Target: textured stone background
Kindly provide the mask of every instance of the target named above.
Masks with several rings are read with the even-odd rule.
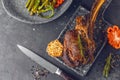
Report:
[[[71,6],[62,16],[55,20],[51,22],[45,24],[37,25],[33,25],[27,24],[20,22],[17,21],[11,17],[7,15],[2,6],[1,1],[0,2],[0,80],[33,80],[32,74],[30,70],[31,70],[32,66],[36,66],[37,64],[31,60],[20,51],[16,46],[16,44],[19,44],[31,49],[37,53],[51,62],[59,66],[67,72],[67,69],[65,68],[61,65],[57,64],[57,62],[46,54],[45,49],[49,41],[50,41],[56,38],[64,27],[67,22],[74,12],[80,3],[80,0],[74,0]],[[102,75],[103,66],[105,59],[106,55],[110,52],[111,52],[115,51],[108,45],[106,45],[104,49],[94,65],[86,77],[74,76],[74,77],[78,78],[75,80],[106,80]],[[107,80],[119,80],[120,78],[120,69],[119,69],[115,71],[111,71],[111,73]],[[64,80],[61,78],[53,74],[49,74],[47,78],[42,78],[42,80]],[[113,12],[111,11],[113,15],[114,10],[115,11],[113,8],[114,6],[117,10],[118,9],[116,13],[118,13],[120,12],[118,8],[120,8],[119,0],[114,0],[114,2],[112,3],[116,4],[117,2],[117,6],[113,5],[112,6]],[[85,7],[88,9],[92,8],[91,7],[92,1],[95,1],[93,0],[84,0],[84,1],[83,5],[87,5]],[[110,16],[109,19],[110,21],[111,19],[111,23],[118,24],[119,26],[120,17],[117,17],[117,20],[113,19],[114,15],[112,18],[112,20]],[[105,13],[111,15],[109,11],[110,11],[110,9]],[[116,16],[118,16],[117,14]],[[70,74],[72,74],[71,72]]]

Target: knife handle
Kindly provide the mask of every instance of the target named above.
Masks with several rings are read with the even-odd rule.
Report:
[[[61,70],[58,68],[55,73],[60,76],[65,80],[75,80],[73,79]]]
[[[72,78],[62,71],[60,75],[64,80],[74,80]]]

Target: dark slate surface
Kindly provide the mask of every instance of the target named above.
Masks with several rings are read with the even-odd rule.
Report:
[[[49,57],[45,51],[45,49],[48,43],[49,42],[57,37],[61,31],[64,27],[67,22],[72,15],[72,14],[80,3],[80,0],[74,0],[74,1],[69,9],[59,18],[51,22],[45,24],[39,25],[33,25],[27,24],[20,22],[17,21],[11,17],[7,15],[2,6],[1,1],[0,4],[0,80],[34,80],[32,76],[31,70],[32,66],[36,66],[37,64],[31,60],[20,51],[16,46],[16,44],[19,44],[31,49],[37,53],[51,62],[57,65],[71,75],[72,73],[76,79],[74,80],[106,80],[103,76],[102,78],[102,72],[105,59],[108,54],[108,53],[113,52],[115,53],[116,51],[107,44],[94,65],[90,71],[87,76],[83,77],[78,76],[68,70],[63,66],[59,64],[50,57]],[[120,69],[119,69],[115,71],[111,71],[110,75],[107,80],[118,80],[120,79]],[[42,78],[42,80],[64,80],[61,78],[53,74],[49,74],[47,78]],[[92,5],[93,0],[83,0],[85,1],[83,5],[85,4],[86,5],[85,7],[89,9],[91,8],[91,3]],[[116,13],[120,13],[120,11],[118,8],[120,4],[119,0],[114,0],[114,5],[117,4],[117,6],[114,6],[117,10],[116,9]],[[110,21],[114,21],[113,24],[120,24],[116,23],[120,21],[120,16],[116,15],[114,16],[117,16],[117,20],[112,18],[108,16]],[[106,12],[106,16],[108,14],[112,15],[110,13],[112,9],[110,9]]]

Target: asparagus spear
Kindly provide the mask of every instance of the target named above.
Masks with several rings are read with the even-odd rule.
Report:
[[[112,54],[110,53],[106,60],[106,63],[103,70],[103,76],[107,78],[109,74],[111,66],[110,67],[111,64]]]

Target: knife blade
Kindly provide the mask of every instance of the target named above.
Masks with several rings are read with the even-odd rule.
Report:
[[[37,55],[37,54],[30,50],[18,44],[17,43],[17,47],[27,56],[32,60],[39,64],[39,65],[43,67],[52,73],[56,74],[60,76],[65,80],[74,80],[72,78],[65,73],[59,68],[46,60],[43,58]]]

